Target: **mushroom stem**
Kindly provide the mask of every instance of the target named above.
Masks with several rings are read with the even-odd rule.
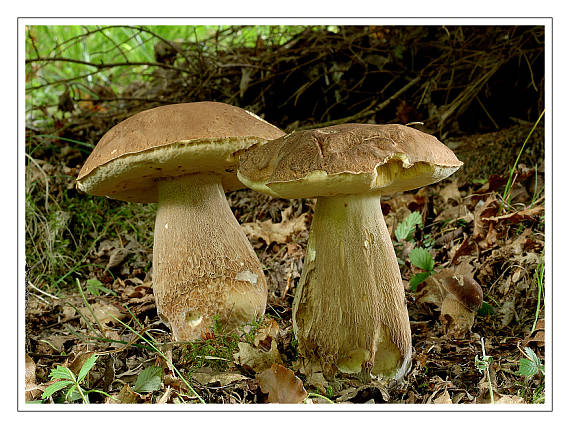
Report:
[[[267,290],[265,278],[259,261],[248,240],[233,214],[224,195],[220,177],[216,175],[197,174],[160,182],[158,186],[159,201],[154,234],[153,273],[153,287],[159,316],[170,325],[174,338],[179,341],[196,339],[213,327],[215,315],[224,329],[234,329],[261,316],[265,309]]]
[[[302,276],[295,297],[293,307],[293,327],[299,342],[300,354],[319,361],[325,375],[330,378],[337,369],[343,372],[369,374],[398,379],[405,374],[409,366],[411,355],[411,335],[404,291],[398,264],[390,237],[382,214],[379,193],[318,198],[309,237]]]

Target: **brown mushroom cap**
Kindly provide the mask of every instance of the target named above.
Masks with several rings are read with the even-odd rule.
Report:
[[[473,312],[477,311],[481,307],[483,299],[483,292],[481,287],[472,277],[465,275],[457,274],[443,279],[442,284],[449,294],[450,293],[462,304],[468,309]]]
[[[140,112],[116,125],[103,136],[85,163],[77,179],[78,188],[87,193],[133,202],[157,202],[156,179],[180,176],[201,172],[220,174],[225,191],[243,188],[236,176],[237,157],[234,153],[249,146],[282,136],[283,132],[254,114],[237,107],[218,102],[197,102],[163,106]]]
[[[403,125],[344,124],[317,129],[294,132],[260,146],[250,148],[240,155],[238,178],[250,188],[275,196],[286,198],[316,197],[379,191],[386,193],[408,190],[434,183],[448,177],[464,164],[456,158],[453,152],[433,136]]]

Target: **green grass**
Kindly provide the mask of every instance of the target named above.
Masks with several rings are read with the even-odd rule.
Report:
[[[518,163],[524,151],[526,145],[534,131],[545,114],[545,109],[542,112],[527,136],[520,149],[516,159],[510,170],[508,179],[503,193],[499,210],[500,215],[503,211],[504,205],[510,205],[511,190],[513,183],[517,176],[513,177],[518,165]],[[535,192],[535,196],[533,196],[533,204],[535,200],[536,192]]]
[[[230,49],[234,47],[254,47],[260,38],[269,50],[274,44],[280,44],[307,27],[301,26],[269,26],[187,25],[183,26],[153,25],[147,26],[125,25],[116,26],[92,25],[51,26],[34,25],[26,27],[26,60],[33,60],[26,63],[26,110],[31,115],[48,119],[44,112],[31,110],[31,106],[57,106],[59,96],[68,90],[75,99],[98,98],[96,87],[100,85],[112,90],[117,94],[131,83],[143,81],[151,76],[155,60],[154,45],[161,41],[185,43],[202,52],[211,52],[217,49]],[[38,59],[52,58],[65,59],[60,61],[32,61]],[[184,64],[180,55],[180,62],[173,67],[193,67]],[[101,64],[117,64],[117,67],[97,67]]]
[[[28,174],[25,197],[26,249],[27,279],[35,286],[47,292],[58,293],[65,285],[72,285],[73,276],[83,277],[96,268],[102,268],[93,264],[94,252],[102,240],[131,236],[144,247],[152,249],[154,219],[156,211],[156,204],[133,204],[110,200],[102,197],[94,197],[67,188],[67,184],[73,184],[75,177],[60,174],[32,176]]]

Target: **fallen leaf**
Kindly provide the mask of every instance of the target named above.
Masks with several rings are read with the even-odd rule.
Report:
[[[78,375],[85,362],[95,354],[94,352],[79,352],[71,362],[67,365],[70,370],[76,375]]]
[[[525,403],[523,398],[515,395],[501,395],[499,399],[494,401],[496,405],[497,404],[523,404]]]
[[[105,268],[107,270],[115,268],[122,264],[129,254],[128,250],[122,247],[113,249],[110,253],[109,260]]]
[[[507,220],[513,223],[519,223],[526,220],[532,220],[536,216],[544,214],[544,206],[538,206],[533,208],[525,210],[521,210],[516,212],[500,216],[495,216],[485,217],[480,220],[487,221],[496,221]]]
[[[273,223],[270,219],[262,222],[250,222],[242,224],[245,234],[252,240],[263,240],[268,245],[274,242],[279,243],[286,243],[290,242],[293,235],[306,229],[306,223],[307,213],[303,213],[298,217],[291,219],[290,218],[292,207],[289,207],[281,212],[282,220],[280,223]]]
[[[99,301],[92,304],[91,305],[95,318],[103,325],[113,324],[117,323],[115,319],[123,319],[125,315],[118,307],[111,303],[106,302],[102,301]],[[94,323],[93,315],[87,310],[82,310],[85,316],[89,319],[91,323]]]
[[[478,254],[478,247],[476,243],[465,233],[465,237],[461,244],[456,247],[452,248],[450,251],[451,260],[451,264],[454,265],[458,263],[458,258],[462,256],[469,256]]]
[[[459,189],[458,190],[457,180],[452,180],[439,191],[438,193],[445,203],[450,199],[457,202],[461,202],[461,197]]]
[[[301,403],[307,397],[307,393],[303,386],[302,382],[290,369],[278,364],[273,364],[272,366],[256,376],[258,383],[263,393],[268,393],[268,401],[272,403]]]
[[[473,238],[477,240],[485,237],[487,228],[486,225],[489,221],[489,217],[490,218],[496,214],[499,208],[499,204],[493,192],[488,197],[484,202],[480,201],[477,204],[474,211],[474,223]]]
[[[26,354],[25,357],[25,401],[31,401],[37,399],[41,394],[43,389],[41,389],[36,383],[36,367],[35,363],[31,357]]]
[[[147,403],[151,403],[153,394],[149,393],[144,395],[142,395],[132,390],[129,384],[125,384],[119,392],[118,394],[114,395],[114,399],[112,398],[107,398],[105,403],[112,404],[128,404]]]
[[[523,347],[529,346],[529,344],[534,343],[539,347],[544,347],[545,341],[545,324],[544,319],[538,320],[534,331],[529,334],[522,343]]]
[[[208,374],[210,373],[196,371],[191,377],[198,382],[203,385],[219,385],[222,387],[226,386],[237,381],[241,381],[249,378],[239,373],[218,373]]]
[[[501,317],[500,328],[503,328],[510,324],[514,318],[515,314],[515,300],[510,300],[504,302],[504,303],[498,311],[498,312]]]
[[[456,220],[463,220],[467,223],[471,223],[474,219],[474,215],[468,209],[464,204],[459,204],[455,206],[448,207],[438,214],[434,221]]]
[[[449,393],[447,389],[446,388],[442,394],[441,394],[436,398],[433,401],[434,404],[452,404],[452,402]]]
[[[242,342],[238,344],[239,351],[233,355],[235,363],[250,368],[257,373],[262,371],[276,363],[282,363],[282,360],[278,350],[276,341],[272,339],[270,350],[266,351],[256,348],[248,343]]]
[[[279,325],[275,320],[270,318],[266,318],[263,325],[256,332],[253,343],[256,348],[260,346],[266,350],[268,350],[271,348],[271,344],[273,340],[277,340],[279,333]]]

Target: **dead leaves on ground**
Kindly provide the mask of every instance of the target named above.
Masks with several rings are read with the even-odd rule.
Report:
[[[489,354],[511,352],[513,362],[520,356],[516,343],[538,349],[544,346],[544,326],[539,323],[533,332],[523,330],[520,323],[534,310],[535,296],[533,278],[545,242],[539,226],[544,207],[524,200],[533,192],[522,192],[517,185],[517,205],[500,212],[501,196],[496,190],[497,178],[482,186],[458,184],[453,180],[412,193],[397,194],[381,203],[390,232],[413,211],[420,211],[425,227],[416,232],[410,248],[416,246],[430,233],[434,243],[431,250],[436,262],[436,272],[418,287],[417,293],[407,293],[415,351],[414,367],[405,386],[395,387],[376,382],[363,385],[359,380],[347,378],[335,384],[328,383],[319,372],[306,373],[297,359],[290,322],[290,305],[301,271],[312,207],[309,202],[274,200],[243,191],[251,201],[239,209],[250,218],[242,225],[267,270],[270,293],[268,300],[272,312],[281,315],[277,320],[267,317],[252,335],[240,338],[222,370],[205,359],[203,366],[185,372],[192,384],[208,403],[252,403],[269,402],[292,403],[310,402],[306,390],[328,395],[334,386],[334,402],[373,403],[398,401],[408,403],[481,403],[487,400],[488,391],[474,365],[480,336],[486,336]],[[94,371],[94,380],[123,403],[149,403],[196,402],[168,360],[149,361],[149,354],[130,346],[138,340],[135,335],[123,330],[116,318],[130,324],[133,318],[124,307],[125,303],[146,329],[152,328],[161,343],[168,344],[168,331],[157,318],[151,281],[133,265],[133,258],[145,262],[144,252],[137,256],[138,249],[126,239],[101,242],[96,251],[94,261],[116,274],[115,280],[104,271],[95,273],[105,286],[117,294],[87,295],[92,310],[106,337],[118,342],[105,344],[114,347],[113,352],[100,359]],[[69,324],[80,334],[93,336],[98,324],[77,294],[59,301],[47,303],[33,296],[28,302],[28,324],[50,328],[30,335],[37,378],[45,381],[51,365],[60,364],[70,365],[74,362],[60,357],[65,354],[77,357],[94,351],[80,348],[77,337],[65,329]],[[444,298],[440,286],[441,276],[451,274],[470,274],[480,282],[486,298],[493,298],[494,316],[479,316],[463,327],[461,335],[449,335],[450,329],[441,319],[440,311]],[[162,366],[162,389],[153,395],[135,392],[133,388],[138,373],[150,364]],[[162,351],[183,371],[183,347],[171,345]],[[497,403],[518,402],[517,392],[495,385]],[[36,383],[31,376],[27,378],[27,393],[31,398],[39,396],[46,383]],[[402,267],[404,280],[413,273],[403,250],[399,256],[406,262]],[[257,197],[264,203],[256,206]]]
[[[275,403],[281,403],[294,404],[303,402],[307,396],[307,393],[303,386],[302,381],[289,369],[279,364],[273,364],[271,367],[258,374],[256,378],[262,391],[268,394],[268,402]]]
[[[282,219],[280,223],[273,223],[271,219],[260,222],[250,222],[242,224],[245,233],[252,241],[261,240],[267,245],[274,243],[289,243],[292,239],[294,235],[307,229],[306,223],[308,214],[304,213],[297,217],[291,217],[293,208],[289,207],[280,212]]]

